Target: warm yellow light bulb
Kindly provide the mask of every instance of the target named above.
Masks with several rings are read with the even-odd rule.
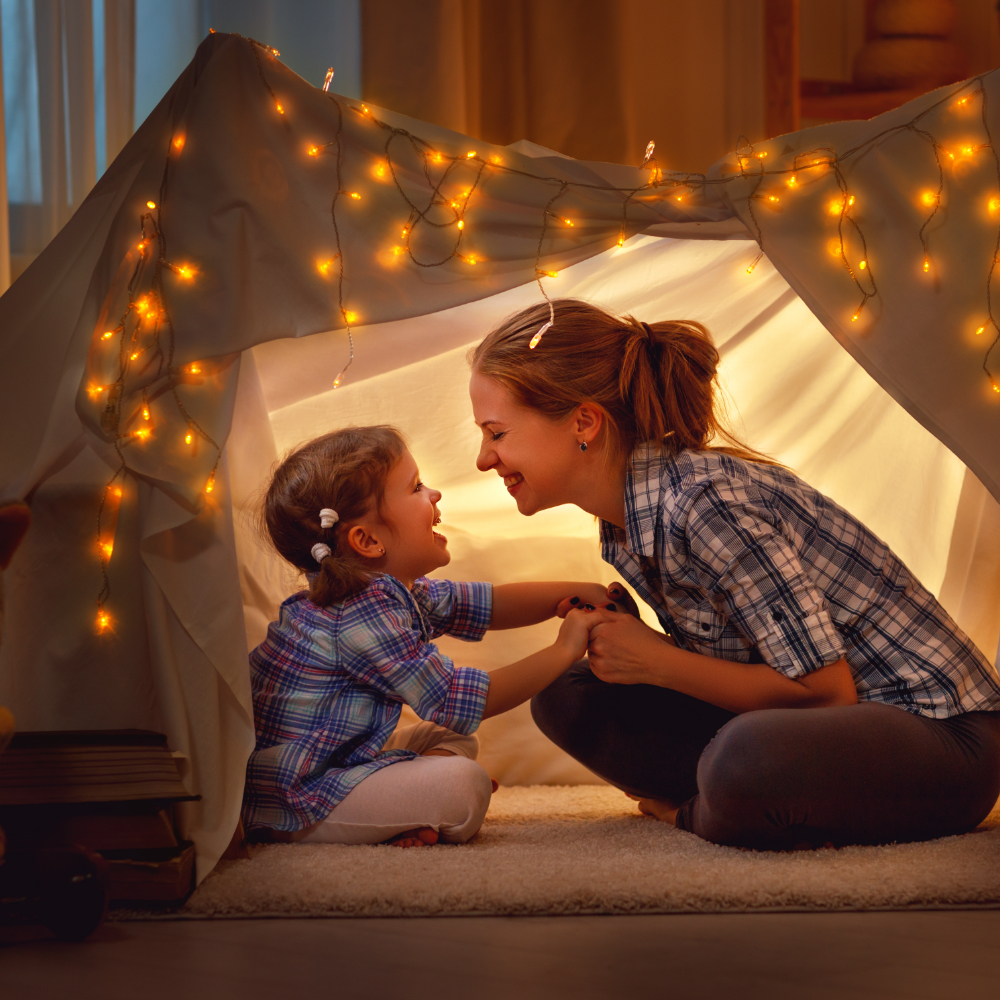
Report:
[[[208,494],[212,493],[215,483],[214,472],[209,478],[205,486],[205,493]]]
[[[859,318],[860,316],[860,312],[854,312],[856,313],[852,315],[852,322],[856,322]]]
[[[769,195],[768,197],[768,201],[772,203],[776,203],[780,201],[779,200],[778,196],[774,195]]]
[[[440,152],[434,151],[431,155],[431,160],[435,163],[439,163],[443,162],[443,157]]]
[[[459,219],[457,223],[457,227],[461,230],[464,229],[464,220]]]
[[[141,355],[142,351],[140,350],[136,350],[130,354],[130,360],[134,361]]]
[[[971,156],[974,151],[974,147],[970,145],[964,145],[961,150],[962,154],[966,156]]]
[[[378,163],[375,168],[375,175],[379,178],[384,178],[386,174],[387,170],[386,165],[382,163]]]
[[[183,134],[179,134],[174,137],[172,144],[175,150],[179,152],[183,150],[186,140],[185,136]]]
[[[867,261],[863,259],[859,262],[859,268],[863,270],[867,268]]]
[[[155,202],[151,200],[150,200],[146,202],[147,206],[150,210],[155,210],[157,206]]]
[[[935,204],[937,200],[937,194],[932,191],[924,191],[921,195],[921,201],[924,205],[929,206]]]
[[[194,268],[187,264],[182,264],[175,268],[175,272],[184,280],[192,280],[195,276],[196,272]]]
[[[993,197],[988,200],[988,209],[992,214],[1000,210],[1000,198]]]
[[[111,330],[103,332],[101,339],[105,341],[111,339],[114,335],[115,331]]]
[[[96,398],[104,390],[105,386],[101,386],[92,384],[88,386],[86,391],[91,398]]]
[[[144,404],[142,408],[142,415],[144,420],[149,421],[151,416],[148,404]]]
[[[315,157],[319,155],[319,147],[315,146],[310,146],[308,150],[308,155]]]
[[[111,491],[116,498],[120,499],[123,494],[123,490],[121,486],[117,486]]]
[[[558,272],[550,270],[539,270],[539,275],[546,276],[552,278],[558,277]]]
[[[102,542],[100,546],[101,551],[105,559],[109,559],[113,553],[113,541]]]
[[[478,258],[473,255],[466,255],[463,259],[467,264],[474,265],[478,263]]]
[[[278,113],[283,115],[285,112],[283,107],[281,103],[280,102],[276,102],[276,109]]]
[[[358,320],[358,315],[356,312],[349,310],[345,310],[344,315],[345,321],[349,324],[353,324]]]
[[[472,151],[467,152],[466,156],[470,159],[475,157],[476,156],[476,152],[474,150]]]
[[[200,366],[195,363],[193,363],[188,366],[187,371],[191,374],[200,374],[202,370]]]
[[[409,232],[409,228],[405,227],[401,230],[401,237],[406,238]]]
[[[762,159],[767,157],[768,153],[765,151],[761,151],[763,152],[758,152],[754,155],[759,159]]]
[[[109,615],[101,609],[99,609],[96,620],[96,626],[99,633],[104,631],[110,627],[111,620]]]
[[[394,246],[392,249],[393,254],[397,256],[401,255],[405,252],[405,248],[398,246]]]
[[[362,104],[362,111],[365,115],[369,115],[370,113],[370,109],[364,104]]]
[[[334,262],[333,258],[326,260],[317,262],[317,269],[322,276],[327,276]]]
[[[830,215],[841,215],[844,209],[844,203],[842,199],[835,199],[828,204],[828,210]]]
[[[848,197],[847,203],[849,207],[853,205],[855,201],[855,197],[852,195]]]
[[[977,336],[982,334],[985,330],[985,326],[981,326],[975,331]]]
[[[619,248],[623,246],[624,241],[624,237],[620,236],[617,242],[617,245]]]
[[[500,157],[496,155],[492,155],[489,159],[492,164],[496,165],[500,165],[502,161]]]
[[[186,434],[184,439],[185,445],[191,445],[193,441],[194,437],[193,436],[193,432],[189,429]]]
[[[925,273],[930,271],[930,258],[926,255],[923,260],[923,270]]]
[[[570,227],[575,227],[575,223],[571,220],[567,218],[562,219],[562,220],[564,224]]]
[[[133,436],[143,442],[147,441],[151,435],[150,429],[145,427],[141,427],[133,432]]]
[[[354,200],[360,200],[362,195],[358,192],[349,192],[350,198]]]
[[[788,187],[795,188],[798,184],[797,177],[793,174],[788,178],[787,183]]]

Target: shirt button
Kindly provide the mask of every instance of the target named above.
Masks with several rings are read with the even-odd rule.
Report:
[[[702,622],[701,621],[700,626],[703,631],[709,631],[711,626],[708,622]]]
[[[774,609],[772,613],[772,617],[774,622],[779,623],[784,620],[785,614],[779,609]]]

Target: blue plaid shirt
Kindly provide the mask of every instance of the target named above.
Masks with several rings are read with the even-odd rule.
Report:
[[[443,634],[478,642],[490,626],[492,585],[418,578],[411,592],[392,576],[380,575],[361,594],[322,609],[308,600],[307,592],[296,593],[281,605],[279,621],[270,624],[266,640],[249,655],[257,743],[248,763],[243,815],[246,827],[294,831],[324,819],[355,785],[382,767],[417,756],[412,750],[381,750],[397,724],[404,701],[422,718],[463,734],[475,732],[483,716],[490,675],[479,669],[457,667],[429,641]]]
[[[684,451],[672,457],[645,443],[634,451],[625,494],[626,531],[602,521],[602,554],[657,613],[663,627],[682,648],[721,659],[765,663],[793,680],[845,657],[853,673],[859,699],[885,703],[934,719],[968,712],[1000,710],[1000,691],[996,671],[940,605],[889,548],[846,511],[784,468],[743,461],[719,452]]]

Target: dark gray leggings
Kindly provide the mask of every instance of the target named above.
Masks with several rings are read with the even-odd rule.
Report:
[[[871,844],[925,840],[972,830],[988,814],[1000,794],[1000,712],[975,712],[934,721],[882,703],[864,702],[849,707],[763,710],[737,715],[675,691],[648,685],[615,685],[601,682],[582,660],[531,701],[532,713],[539,727],[552,741],[608,782],[630,793],[681,804],[676,825],[714,843],[761,849],[787,849],[800,843]]]

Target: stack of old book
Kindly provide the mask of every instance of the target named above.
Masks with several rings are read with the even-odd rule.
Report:
[[[169,751],[165,735],[145,730],[99,730],[83,731],[16,733],[0,759],[0,824],[6,832],[8,851],[79,846],[99,854],[109,863],[109,897],[114,901],[170,902],[184,898],[193,889],[194,847],[177,837],[172,808],[178,803],[198,798],[186,793],[176,757]]]

